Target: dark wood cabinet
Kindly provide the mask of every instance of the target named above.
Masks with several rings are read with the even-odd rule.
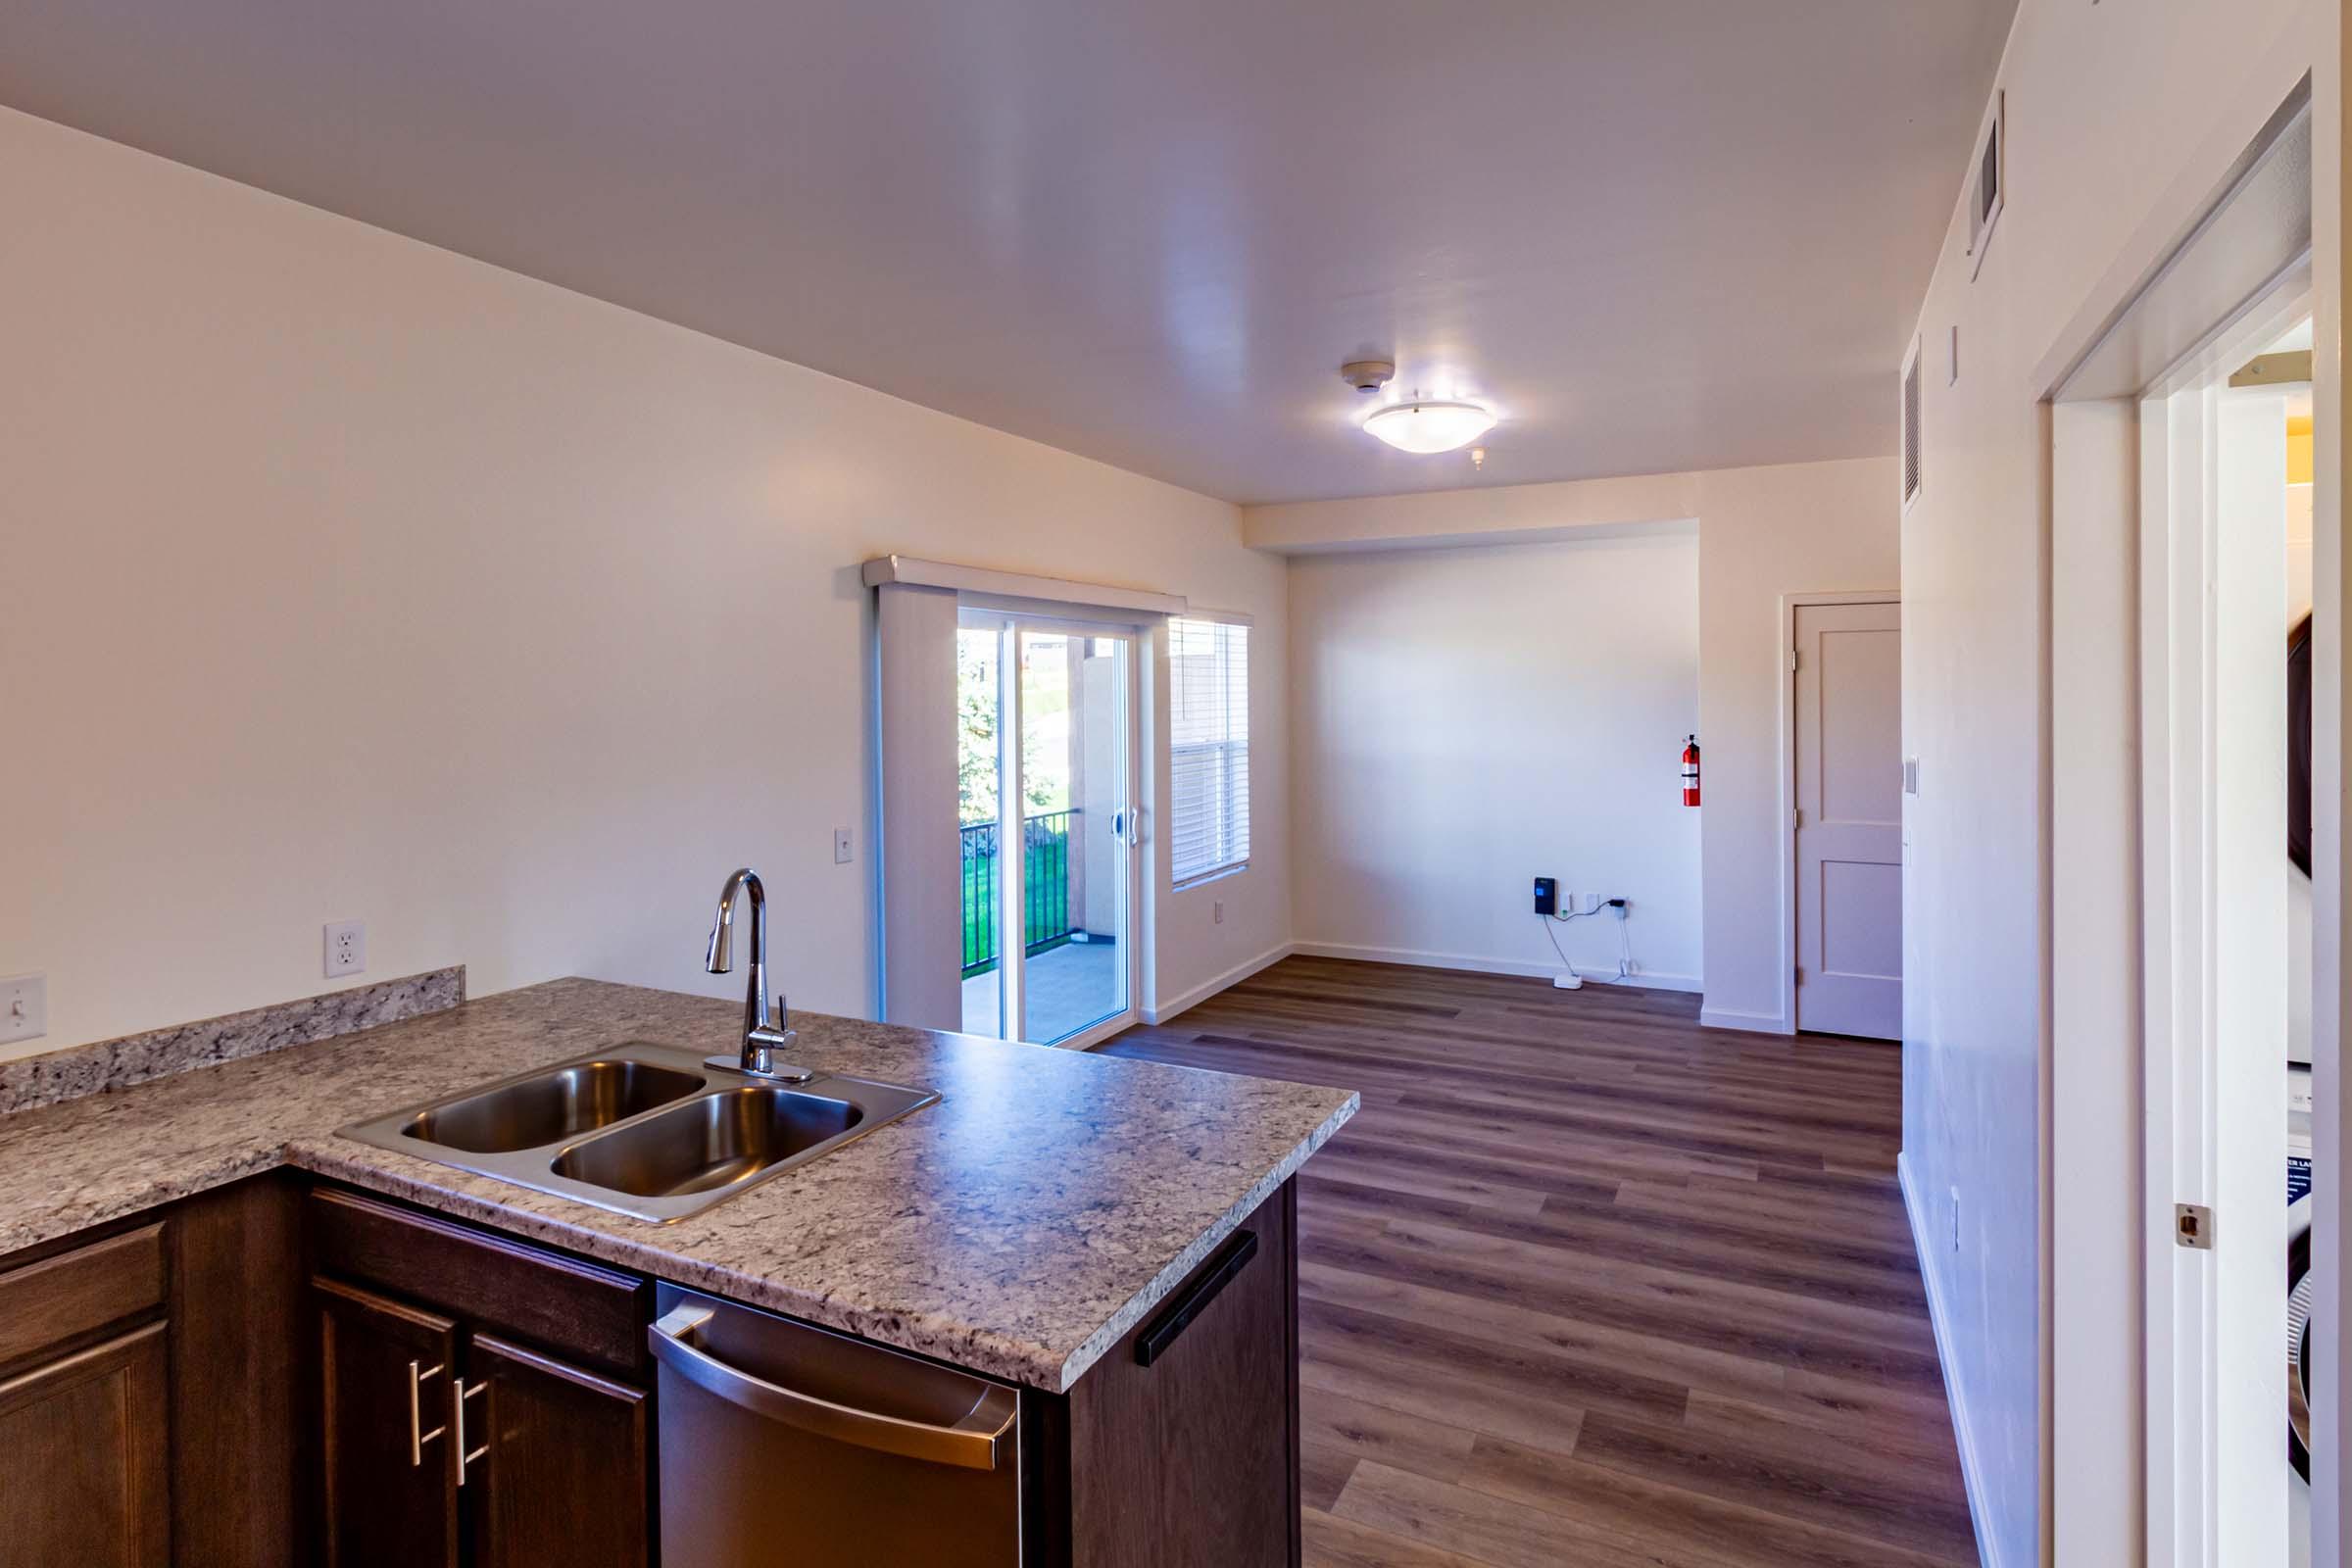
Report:
[[[322,1553],[332,1568],[439,1564],[447,1568],[638,1568],[648,1560],[646,1393],[485,1333],[467,1333],[450,1318],[331,1279],[313,1281],[318,1331]]]
[[[1180,1287],[1085,1376],[1068,1396],[1071,1557],[1075,1564],[1117,1563],[1124,1568],[1281,1568],[1300,1560],[1294,1190],[1287,1185],[1205,1259]]]
[[[320,1325],[318,1348],[323,1556],[337,1568],[433,1564],[462,1568],[643,1568],[651,1559],[650,1397],[642,1382],[615,1375],[640,1367],[648,1291],[639,1279],[353,1194],[319,1190],[308,1199],[310,1247]]]
[[[152,1224],[50,1252],[0,1273],[0,1558],[10,1562],[92,1564],[113,1568],[161,1568],[172,1560],[168,1327],[164,1317],[168,1270],[165,1228]]]
[[[0,1262],[0,1562],[295,1568],[316,1561],[295,1450],[304,1297],[294,1244],[297,1189],[291,1178],[265,1176],[206,1193],[96,1231],[40,1244]]]
[[[658,1396],[646,1338],[655,1293],[644,1278],[393,1202],[284,1172],[219,1189],[114,1227],[30,1248],[0,1264],[0,1562],[262,1568],[327,1562],[338,1568],[647,1568],[656,1561]],[[1288,1188],[1254,1213],[1065,1395],[1019,1389],[1020,1568],[1278,1568],[1298,1563],[1295,1198]]]
[[[642,1568],[649,1558],[649,1399],[645,1392],[486,1334],[475,1334],[465,1349],[466,1442],[479,1446],[466,1464],[465,1491],[474,1568]]]
[[[173,1561],[191,1568],[229,1563],[241,1568],[312,1568],[315,1504],[303,1461],[310,1428],[302,1348],[311,1337],[310,1302],[298,1257],[300,1183],[288,1173],[274,1173],[215,1190],[173,1205],[166,1226],[170,1239],[171,1424]]]
[[[454,1321],[332,1280],[314,1280],[318,1373],[321,1557],[332,1568],[369,1568],[373,1564],[457,1567],[459,1548],[453,1410],[459,1334]]]
[[[0,1557],[11,1562],[88,1565],[95,1568],[162,1568],[171,1560],[166,1393],[168,1360],[164,1325],[156,1323],[48,1362],[0,1383],[0,1453],[6,1465],[6,1485],[0,1485]]]

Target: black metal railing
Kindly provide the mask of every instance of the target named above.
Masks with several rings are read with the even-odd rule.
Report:
[[[1032,956],[1068,942],[1073,933],[1069,892],[1070,840],[1076,809],[1030,816],[1024,820],[1024,900],[1022,928],[1026,954]],[[994,969],[999,960],[1000,831],[997,823],[966,824],[960,828],[962,933],[962,976],[968,977]]]

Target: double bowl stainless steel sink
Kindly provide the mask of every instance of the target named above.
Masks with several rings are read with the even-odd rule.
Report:
[[[634,1043],[517,1075],[340,1129],[342,1137],[658,1222],[677,1220],[935,1102],[934,1092],[825,1073],[789,1087],[708,1064],[699,1054],[648,1043]]]

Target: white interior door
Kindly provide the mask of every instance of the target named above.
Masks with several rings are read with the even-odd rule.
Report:
[[[1797,947],[1796,1026],[1802,1030],[1892,1039],[1901,1038],[1901,867],[1900,606],[1887,602],[1795,606],[1795,860]]]

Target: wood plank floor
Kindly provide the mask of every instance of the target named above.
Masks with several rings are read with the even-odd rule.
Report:
[[[1701,1031],[1692,997],[1596,986],[1563,994],[1543,981],[1293,957],[1160,1027],[1135,1029],[1104,1048],[1110,1054],[1359,1089],[1364,1109],[1303,1171],[1299,1185],[1304,1524],[1309,1568],[1562,1568],[1974,1564],[1978,1561],[1918,1269],[1894,1172],[1900,1114],[1899,1052],[1889,1045]]]

